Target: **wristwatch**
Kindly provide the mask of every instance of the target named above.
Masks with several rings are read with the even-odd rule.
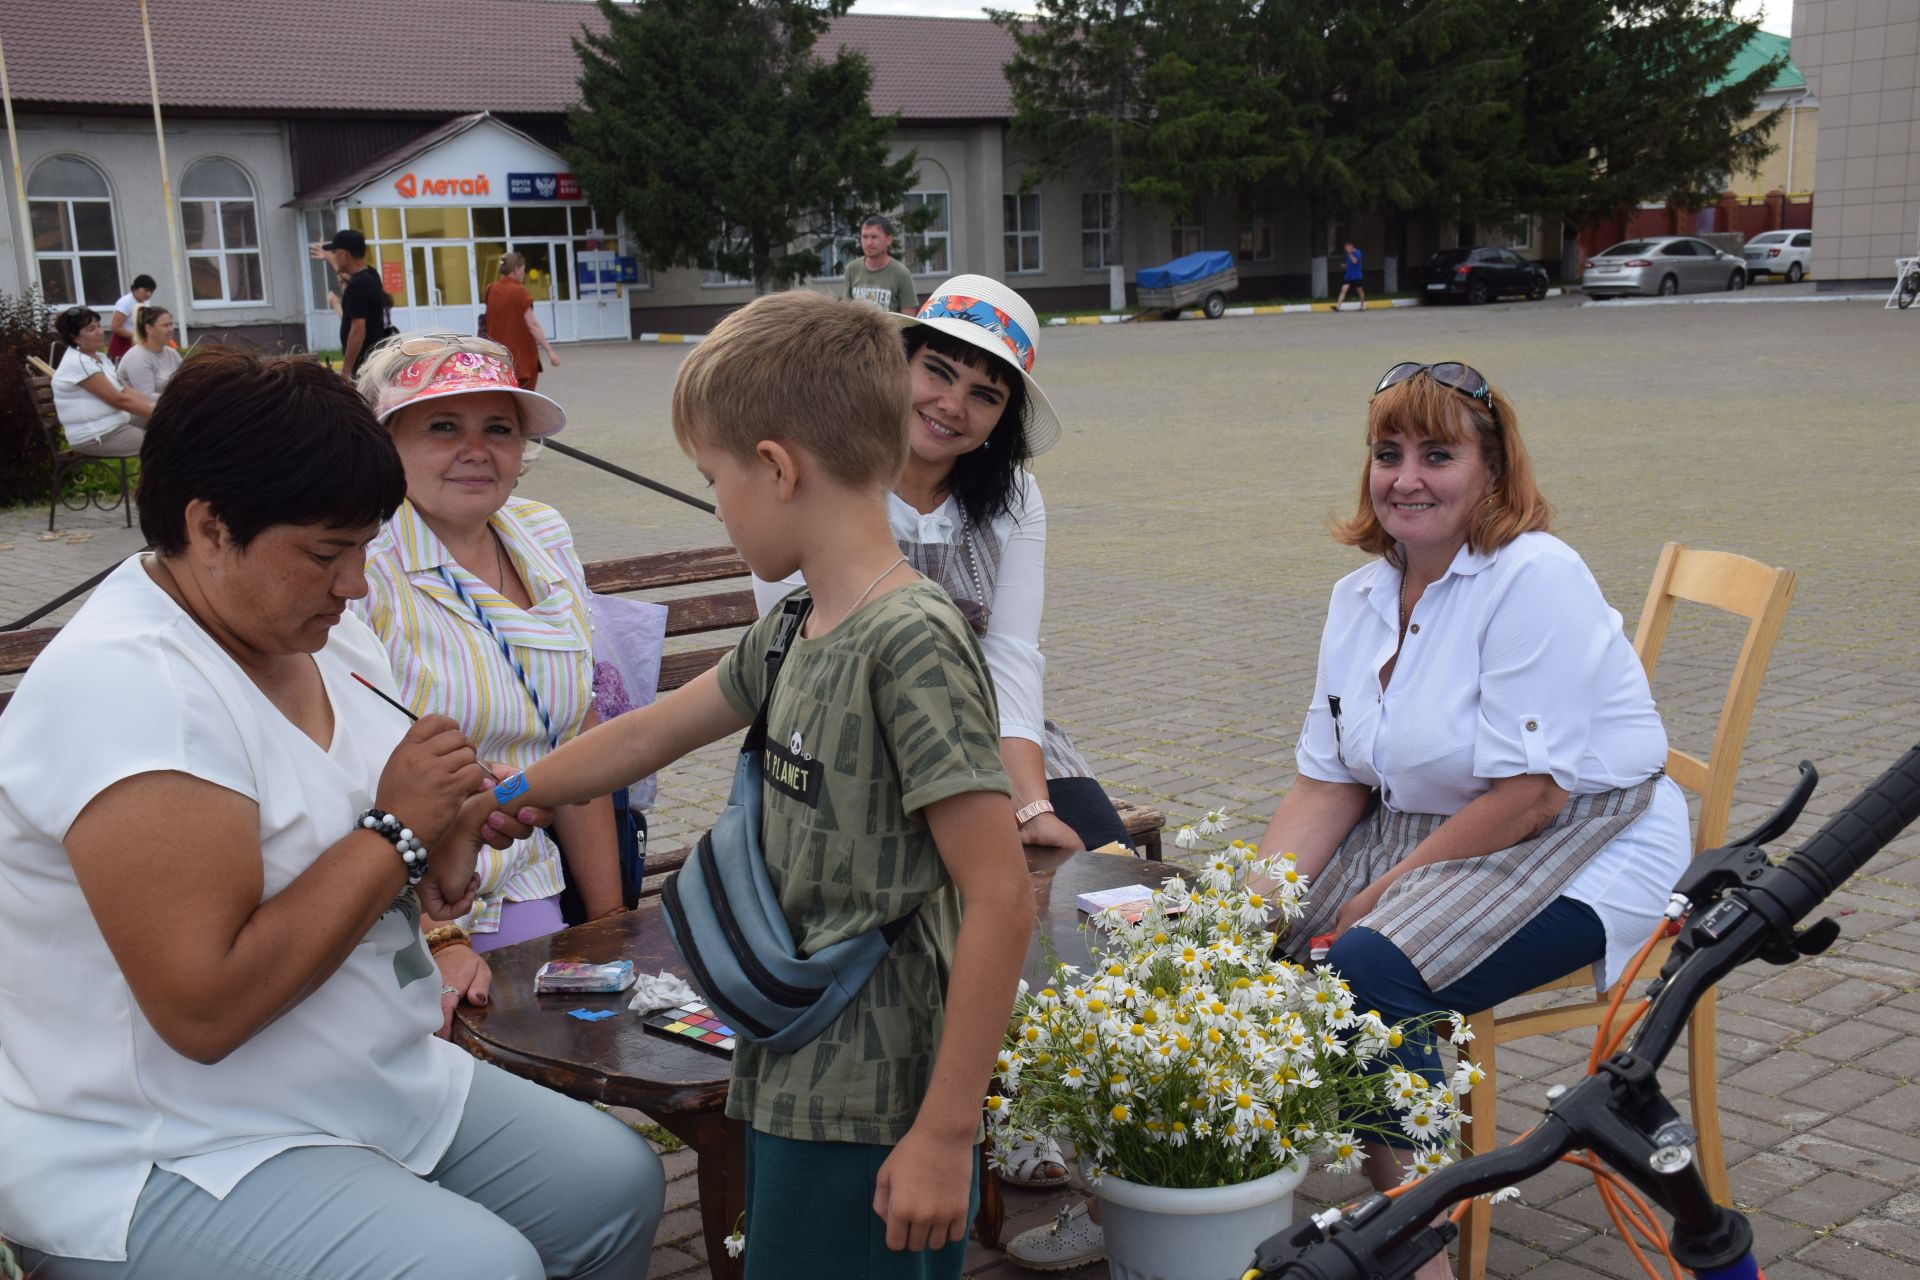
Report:
[[[1015,810],[1016,824],[1023,826],[1039,814],[1055,812],[1055,808],[1048,799],[1039,799]]]

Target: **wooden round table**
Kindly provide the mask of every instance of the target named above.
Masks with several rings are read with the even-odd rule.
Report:
[[[668,936],[658,899],[648,899],[632,912],[488,952],[494,985],[488,1006],[458,1008],[452,1037],[474,1056],[575,1098],[641,1110],[695,1150],[702,1223],[709,1264],[715,1277],[737,1280],[740,1265],[728,1257],[723,1243],[744,1208],[744,1124],[724,1116],[730,1058],[647,1032],[627,1007],[631,993],[534,995],[533,974],[549,959],[602,963],[627,958],[640,973],[687,973]],[[1029,948],[1025,972],[1030,983],[1047,976],[1042,935],[1066,963],[1084,964],[1089,953],[1075,899],[1082,892],[1131,884],[1156,885],[1175,869],[1129,856],[1029,849],[1028,864],[1036,899],[1037,936]],[[997,1180],[983,1171],[978,1233],[997,1243],[1003,1215]],[[615,1016],[592,1022],[568,1016],[573,1009],[616,1011]]]

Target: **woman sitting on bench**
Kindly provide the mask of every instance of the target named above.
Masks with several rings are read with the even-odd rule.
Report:
[[[451,719],[408,719],[355,678],[394,691],[381,644],[345,607],[365,591],[364,550],[402,499],[406,479],[387,435],[339,376],[311,361],[214,352],[185,363],[148,423],[139,492],[140,529],[157,551],[123,561],[36,660],[0,721],[0,1226],[35,1280],[281,1280],[293,1276],[634,1278],[645,1271],[665,1192],[661,1164],[646,1142],[614,1118],[482,1062],[433,1036],[443,1019],[438,982],[417,925],[423,910],[455,915],[471,895],[480,838],[509,845],[547,814],[491,815],[495,777]]]
[[[462,726],[485,757],[524,767],[596,723],[587,585],[567,524],[552,507],[513,495],[533,442],[562,430],[567,418],[555,400],[519,386],[511,354],[497,343],[467,335],[405,335],[378,346],[363,362],[355,383],[391,436],[406,471],[407,497],[368,550],[368,594],[353,606],[385,644],[403,700],[414,712],[446,714]],[[484,1004],[490,979],[476,953],[558,931],[566,925],[619,912],[624,906],[614,804],[604,798],[558,811],[552,832],[541,830],[506,850],[482,854],[480,887],[471,910],[457,918],[424,922],[443,980],[469,1002]]]

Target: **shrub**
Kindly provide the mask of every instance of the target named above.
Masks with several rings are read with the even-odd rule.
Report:
[[[0,291],[0,505],[44,500],[50,479],[51,458],[27,382],[30,369],[25,360],[31,354],[46,360],[55,341],[53,315],[36,290],[15,297]]]

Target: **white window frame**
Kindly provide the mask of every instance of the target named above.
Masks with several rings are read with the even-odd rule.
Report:
[[[1081,258],[1084,270],[1105,271],[1115,264],[1110,257],[1114,234],[1114,193],[1107,191],[1082,191],[1081,206]],[[1087,263],[1085,252],[1089,235],[1097,238],[1097,263]],[[1091,198],[1095,203],[1098,221],[1089,224],[1087,218],[1088,202]]]
[[[1041,191],[1026,192],[1003,193],[1003,250],[1011,250],[1013,264],[1022,262],[1024,246],[1030,245],[1034,263],[1033,267],[1006,266],[1003,251],[1003,267],[1007,275],[1030,275],[1043,273],[1045,268],[1041,229],[1044,225],[1044,208]],[[1033,215],[1030,226],[1020,215],[1022,203],[1032,200]]]
[[[1265,262],[1274,260],[1274,245],[1273,224],[1270,219],[1260,217],[1248,219],[1240,224],[1238,230],[1239,245],[1236,249],[1236,260],[1244,262]],[[1250,238],[1258,248],[1247,248]]]
[[[1204,247],[1204,226],[1196,221],[1187,221],[1194,216],[1190,213],[1180,213],[1169,224],[1169,243],[1173,251],[1170,257],[1177,258],[1201,251]],[[1192,248],[1186,247],[1191,242]]]
[[[902,208],[903,214],[938,201],[944,210],[945,229],[902,234],[900,259],[914,276],[944,277],[953,273],[951,244],[953,208],[949,192],[944,190],[917,190],[906,193]],[[930,264],[922,266],[922,250],[937,247],[937,257],[930,255]]]
[[[22,229],[34,258],[35,277],[40,283],[43,298],[46,275],[40,264],[51,261],[67,263],[72,273],[75,295],[74,301],[66,304],[110,309],[124,293],[118,230],[111,185],[102,168],[86,157],[72,152],[62,152],[43,157],[26,181],[28,203],[58,205],[64,222],[66,237],[72,248],[43,252],[32,246],[33,232],[29,211],[29,225]],[[48,161],[57,159],[76,162],[86,167],[99,179],[107,194],[99,197],[37,196],[32,194],[34,179]],[[80,248],[73,207],[76,203],[97,203],[106,206],[113,246],[111,250],[84,250]],[[85,278],[81,263],[83,258],[112,258],[115,290],[114,296],[98,300],[88,299],[85,293]]]
[[[1534,215],[1524,215],[1514,222],[1501,224],[1491,224],[1480,229],[1483,238],[1482,242],[1485,246],[1509,249],[1520,254],[1532,252],[1538,218]]]
[[[728,276],[716,268],[704,268],[701,277],[701,288],[706,289],[733,288],[753,285],[754,281],[750,278]],[[723,225],[718,232],[715,242],[716,246],[727,242],[731,229]]]
[[[182,247],[187,261],[189,304],[195,309],[227,309],[269,306],[268,274],[265,270],[264,227],[258,196],[258,185],[244,167],[230,157],[212,155],[197,158],[183,174],[178,200],[181,216]],[[213,160],[230,166],[246,181],[250,194],[244,201],[237,197],[217,196],[193,196],[189,186],[196,170]],[[251,255],[258,262],[261,296],[257,298],[233,298],[228,257]],[[243,204],[252,206],[255,242],[254,246],[226,246],[224,206]],[[185,245],[186,207],[194,204],[208,206],[203,216],[209,219],[216,247],[209,249],[192,249]],[[218,298],[192,298],[192,268],[195,261],[209,259],[214,262],[221,288]]]

